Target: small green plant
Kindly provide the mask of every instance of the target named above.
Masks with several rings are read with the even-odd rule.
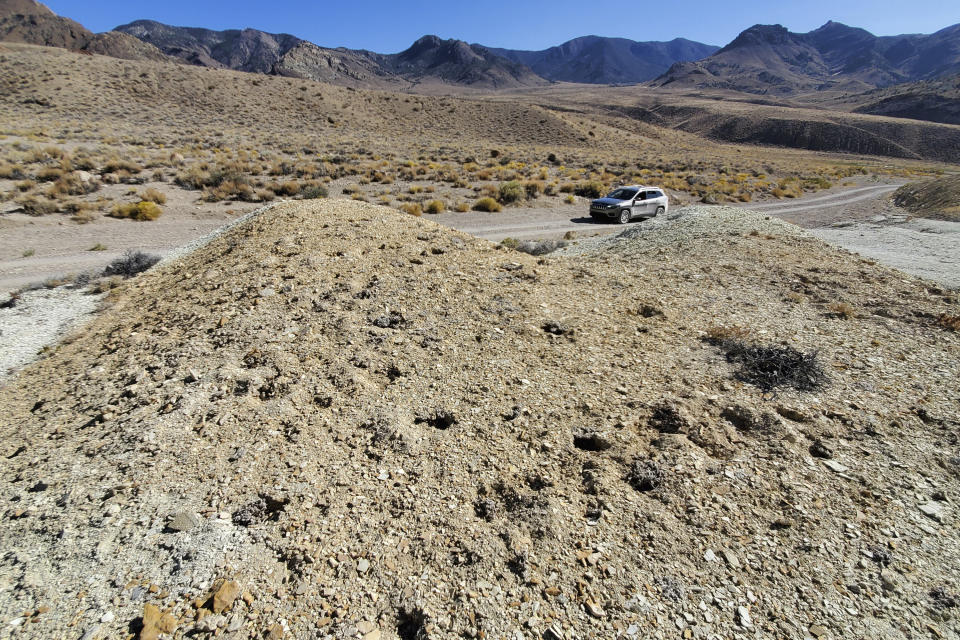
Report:
[[[92,251],[96,252],[100,251],[104,251],[108,248],[107,247],[101,243],[98,242],[93,246],[88,249],[88,251]]]
[[[598,182],[585,182],[577,184],[574,190],[574,194],[582,197],[591,198],[599,198],[603,195],[604,189],[604,185]]]
[[[307,187],[301,191],[301,197],[304,199],[313,199],[326,198],[328,195],[328,189],[321,185],[313,185]]]
[[[494,212],[498,212],[502,210],[502,206],[497,201],[490,197],[482,197],[474,203],[473,209],[477,211]]]
[[[27,258],[32,256],[35,255],[35,250],[31,248],[26,250],[22,252],[22,257]]]
[[[574,204],[576,200],[576,198],[572,195],[566,195],[564,198],[564,202],[567,204]]]
[[[523,185],[517,181],[508,181],[500,185],[499,190],[499,201],[504,204],[508,204],[524,200],[526,196],[526,192]]]
[[[118,204],[113,207],[108,215],[115,218],[127,219],[131,219],[139,221],[152,221],[157,219],[164,212],[156,203],[148,201],[142,201],[137,203]]]

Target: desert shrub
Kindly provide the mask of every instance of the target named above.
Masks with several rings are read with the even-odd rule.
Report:
[[[156,203],[148,201],[142,201],[137,203],[130,203],[118,204],[113,207],[108,215],[115,218],[127,219],[131,219],[139,221],[152,221],[158,218],[162,214],[162,210]]]
[[[589,182],[584,182],[577,184],[573,191],[575,195],[588,198],[598,198],[604,196],[604,185],[601,183],[593,181]]]
[[[111,262],[103,271],[103,276],[121,276],[125,278],[130,278],[152,267],[160,261],[160,256],[153,254],[148,254],[141,251],[136,251],[130,250],[120,257]]]
[[[432,200],[426,204],[425,211],[431,214],[438,214],[443,212],[446,208],[444,202],[440,200]]]
[[[541,181],[529,181],[523,184],[527,199],[536,199],[544,192],[545,184]]]
[[[36,173],[36,180],[43,182],[52,182],[58,180],[64,174],[63,170],[57,167],[45,167]]]
[[[410,215],[417,216],[422,216],[422,210],[421,206],[417,203],[408,203],[401,205],[400,210]]]
[[[567,245],[566,241],[558,240],[529,240],[527,241],[521,241],[516,244],[516,250],[532,255],[537,256],[545,255],[553,252]]]
[[[508,237],[501,240],[500,245],[506,248],[512,249],[516,250],[519,244],[519,241],[510,237]]]
[[[960,316],[944,314],[941,314],[938,318],[937,324],[947,330],[955,332],[960,332]]]
[[[508,204],[519,201],[524,200],[526,196],[525,188],[520,182],[512,180],[501,184],[498,191],[498,198],[501,203]]]
[[[216,202],[229,199],[245,201],[254,201],[257,199],[255,191],[252,186],[244,181],[237,182],[232,180],[223,182],[216,187],[204,187],[202,199],[209,202]]]
[[[470,210],[470,205],[465,202],[458,202],[454,208],[456,212],[466,212]]]
[[[211,180],[211,176],[210,172],[198,166],[194,165],[185,170],[180,172],[175,176],[174,181],[176,184],[186,189],[196,190],[208,185]]]
[[[146,201],[153,202],[159,205],[164,205],[167,201],[166,195],[157,189],[153,188],[148,188],[140,193],[141,200]]]
[[[854,308],[850,304],[842,302],[835,302],[828,305],[828,311],[831,316],[848,320],[856,317],[856,313]]]
[[[0,178],[15,180],[21,180],[26,178],[26,174],[20,166],[8,163],[0,164]]]
[[[721,345],[725,342],[730,340],[743,341],[749,338],[751,334],[751,330],[749,328],[736,325],[730,326],[717,326],[709,327],[706,332],[705,340],[710,343],[717,346]]]
[[[278,185],[267,187],[272,189],[278,196],[293,196],[298,194],[301,188],[300,183],[294,180],[290,180],[282,183]]]
[[[131,161],[117,158],[113,158],[101,167],[101,173],[118,173],[122,171],[131,174],[137,174],[142,171],[142,167]]]
[[[22,192],[26,192],[31,190],[38,185],[33,180],[27,179],[16,183],[15,187],[18,191]]]
[[[89,179],[85,181],[77,173],[69,173],[61,176],[47,191],[47,196],[54,199],[68,195],[83,195],[97,191],[101,186],[99,180]]]
[[[551,163],[556,164],[558,161],[557,156],[553,153],[549,153],[547,157],[547,161]]]
[[[16,201],[28,215],[38,216],[55,213],[60,210],[58,204],[45,198],[32,196],[26,196],[18,199]]]
[[[502,210],[502,206],[497,201],[490,197],[483,197],[474,202],[473,209],[477,211],[494,212],[498,212]]]
[[[311,185],[304,188],[301,192],[301,197],[304,199],[313,199],[326,198],[328,195],[328,189],[321,185]]]
[[[572,195],[568,195],[564,197],[564,202],[568,204],[574,204],[576,200],[574,196]]]

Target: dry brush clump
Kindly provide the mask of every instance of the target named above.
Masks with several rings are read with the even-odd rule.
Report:
[[[136,250],[131,250],[113,261],[104,269],[102,275],[106,277],[115,276],[120,276],[124,278],[130,278],[150,268],[156,264],[161,260],[160,256]]]
[[[818,351],[801,352],[790,346],[768,345],[746,342],[751,331],[737,326],[729,327],[712,327],[707,332],[705,340],[722,350],[725,354],[727,361],[740,367],[736,374],[737,379],[755,386],[765,391],[771,391],[782,386],[788,386],[800,391],[814,391],[825,387],[829,379],[819,359]]]
[[[494,198],[487,196],[478,199],[473,205],[473,209],[477,211],[490,212],[498,212],[502,210],[502,206]]]
[[[115,205],[108,214],[110,217],[140,221],[154,221],[162,215],[163,211],[155,202],[149,201],[141,201],[136,203],[127,203]]]

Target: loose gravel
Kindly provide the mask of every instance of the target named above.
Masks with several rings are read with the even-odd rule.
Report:
[[[53,344],[65,334],[85,323],[94,314],[102,296],[93,294],[71,287],[61,287],[54,289],[40,289],[23,292],[13,308],[0,308],[0,383],[20,367],[35,359],[43,348]]]
[[[937,319],[956,310],[956,297],[910,277],[835,249],[793,227],[721,207],[665,220],[659,236],[638,223],[604,249],[572,256],[530,256],[376,206],[346,200],[287,203],[235,227],[177,261],[166,262],[113,290],[109,308],[50,356],[26,367],[0,391],[0,539],[0,634],[17,637],[328,638],[842,638],[957,637],[960,625],[953,615],[960,572],[955,506],[960,490],[960,451],[956,443],[960,337]],[[822,364],[827,380],[821,388],[756,386],[707,336],[728,335],[783,352],[786,345]]]

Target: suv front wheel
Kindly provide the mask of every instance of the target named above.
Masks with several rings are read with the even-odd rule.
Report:
[[[663,206],[658,206],[656,209],[654,216],[657,216],[663,213],[664,213],[665,209]]]
[[[618,220],[619,224],[625,224],[629,222],[631,218],[630,210],[624,208],[620,213]]]

